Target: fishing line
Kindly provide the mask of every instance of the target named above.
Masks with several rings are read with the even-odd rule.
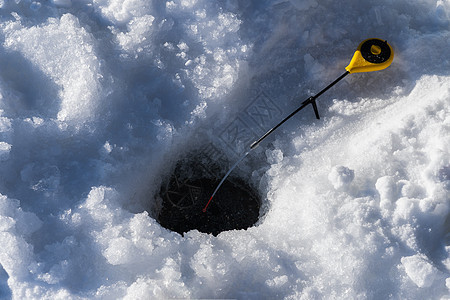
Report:
[[[350,73],[367,72],[378,71],[386,68],[393,62],[394,52],[391,46],[386,41],[379,39],[373,38],[362,41],[359,45],[344,73],[331,83],[315,95],[310,97],[302,102],[301,106],[295,110],[275,126],[268,131],[250,145],[250,149],[234,164],[224,176],[214,191],[203,210],[203,212],[206,212],[209,205],[219,189],[231,173],[240,162],[267,137],[288,120],[307,106],[311,104],[313,108],[316,118],[320,119],[319,113],[317,108],[316,99],[341,80]]]

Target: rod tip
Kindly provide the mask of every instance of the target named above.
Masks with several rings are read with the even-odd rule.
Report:
[[[211,196],[211,197],[206,205],[203,209],[202,211],[205,213],[206,213],[207,208],[209,205],[214,196],[215,195]]]

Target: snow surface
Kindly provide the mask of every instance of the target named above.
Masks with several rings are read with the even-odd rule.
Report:
[[[450,0],[397,1],[191,0],[154,1],[146,0],[0,0],[0,299],[147,299],[164,298],[321,299],[450,299],[450,51]],[[264,200],[259,223],[247,230],[223,232],[216,237],[193,230],[182,236],[161,227],[155,220],[158,209],[157,193],[162,180],[169,174],[178,158],[191,149],[201,149],[206,142],[222,150],[231,162],[236,160],[238,152],[220,138],[220,133],[235,119],[250,124],[243,111],[261,92],[278,107],[277,120],[291,112],[303,100],[342,74],[359,42],[372,36],[388,40],[396,51],[393,64],[385,71],[350,75],[319,99],[320,121],[307,108],[280,128],[244,161],[236,172],[258,188]],[[263,129],[248,125],[258,135]]]

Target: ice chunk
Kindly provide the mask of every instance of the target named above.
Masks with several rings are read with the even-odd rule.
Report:
[[[395,209],[394,213],[395,219],[402,219],[406,220],[409,219],[417,213],[419,209],[418,208],[419,200],[417,199],[412,199],[404,197],[402,197],[396,201]]]
[[[28,212],[24,212],[20,207],[20,203],[18,200],[12,199],[0,194],[0,216],[2,219],[2,223],[6,231],[11,229],[20,235],[27,236],[39,229],[43,223],[37,217],[34,213]]]
[[[4,248],[0,253],[0,263],[11,278],[12,277],[22,280],[26,279],[29,274],[28,267],[31,261],[32,255],[32,246],[27,243],[23,238],[13,233],[7,232],[0,232],[0,242]]]
[[[267,285],[271,287],[275,287],[279,288],[280,287],[288,282],[288,277],[285,275],[281,275],[283,276],[278,276],[272,279],[267,280],[266,283]]]
[[[380,177],[376,182],[375,186],[380,196],[380,207],[388,210],[392,208],[392,203],[394,203],[398,198],[398,191],[396,183],[393,177],[389,176],[383,176],[385,177]]]
[[[116,32],[119,44],[123,50],[129,53],[135,53],[142,52],[145,48],[149,48],[151,44],[151,36],[153,29],[152,25],[155,19],[152,15],[145,15],[145,16],[133,18],[127,25],[128,30],[129,31],[125,33],[121,32]]]
[[[146,14],[149,10],[152,1],[144,0],[94,0],[93,3],[101,12],[106,19],[116,24],[122,24],[127,23],[135,17],[140,17]]]
[[[7,231],[15,226],[16,222],[13,217],[8,216],[4,216],[0,215],[0,231]]]
[[[111,240],[107,249],[102,253],[110,264],[115,265],[125,264],[131,262],[133,258],[136,254],[135,249],[131,241],[123,237],[119,237]]]
[[[354,177],[354,171],[344,166],[336,166],[334,167],[333,167],[328,176],[329,181],[330,181],[335,189],[340,189],[344,188],[350,184],[353,181]]]
[[[112,188],[102,186],[98,187],[93,187],[90,192],[86,200],[80,207],[83,212],[86,211],[93,219],[101,224],[112,220],[117,212],[111,209],[111,204],[117,202],[118,193]]]
[[[418,287],[422,288],[431,286],[435,278],[439,271],[428,261],[420,254],[415,255],[406,257],[402,257],[401,262],[406,272],[409,277]]]
[[[8,160],[10,151],[11,149],[11,145],[5,142],[0,142],[0,161],[3,161]]]
[[[20,202],[0,194],[0,244],[4,246],[0,252],[0,263],[10,277],[22,280],[29,276],[29,266],[33,258],[33,247],[26,241],[32,233],[36,231],[41,227],[42,223],[34,213],[24,212],[20,207]]]
[[[283,158],[283,153],[280,149],[276,149],[274,150],[266,150],[265,155],[266,153],[267,160],[269,164],[277,164],[282,162]]]
[[[0,133],[8,132],[10,131],[12,126],[11,121],[10,119],[5,117],[1,117],[1,109],[0,111]],[[1,96],[0,99],[1,100],[2,100]]]
[[[155,298],[192,298],[191,293],[182,280],[182,275],[178,263],[172,258],[165,259],[164,266],[159,270],[157,270],[157,280],[143,276],[138,278],[133,284],[128,287],[124,299],[128,300],[137,299],[142,299],[151,296]]]

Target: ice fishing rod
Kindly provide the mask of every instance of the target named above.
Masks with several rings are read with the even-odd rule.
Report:
[[[319,113],[317,108],[316,99],[341,80],[350,73],[367,72],[382,70],[388,67],[392,63],[394,56],[394,51],[387,41],[375,38],[367,39],[360,43],[344,73],[331,83],[315,95],[310,97],[302,102],[301,106],[295,110],[276,125],[251,144],[249,150],[232,166],[219,183],[203,210],[203,212],[206,212],[207,208],[215,195],[223,183],[235,167],[254,149],[266,138],[279,127],[292,117],[307,106],[311,104],[313,108],[316,118],[320,119]]]

